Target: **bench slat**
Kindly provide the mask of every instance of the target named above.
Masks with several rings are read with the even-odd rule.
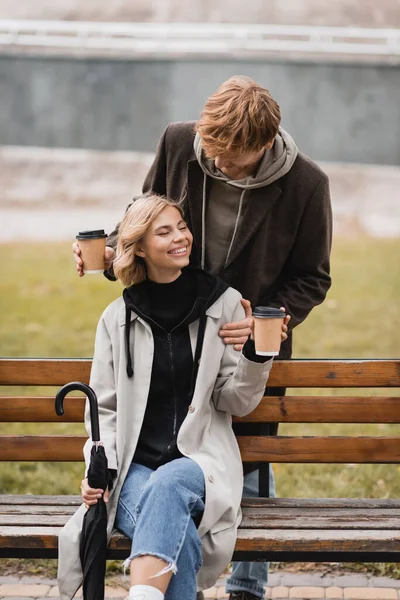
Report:
[[[377,511],[353,510],[344,511],[336,510],[321,511],[317,510],[285,509],[280,512],[275,510],[248,508],[243,508],[243,518],[240,528],[245,529],[279,529],[290,530],[294,529],[321,530],[361,530],[365,529],[374,530],[400,530],[400,511],[386,510]],[[70,507],[69,514],[61,513],[54,511],[36,512],[28,511],[25,506],[25,511],[17,514],[0,514],[0,526],[17,526],[21,527],[64,526],[75,511]]]
[[[363,510],[380,510],[391,509],[400,510],[400,499],[386,498],[382,499],[370,498],[242,498],[242,505],[243,507],[258,508],[280,511],[287,508],[294,509],[303,509],[312,510],[317,509],[330,510],[347,509],[354,510],[358,509]],[[0,505],[1,503],[1,495],[0,497]]]
[[[64,403],[64,415],[60,418],[55,412],[55,400],[54,396],[42,396],[38,397],[28,396],[0,396],[0,422],[54,422],[83,423],[85,402],[85,397],[81,396],[68,396],[68,398]]]
[[[400,387],[400,360],[370,360],[366,359],[358,360],[303,360],[297,359],[293,361],[275,361],[268,382],[268,386],[304,387]],[[49,385],[60,386],[71,381],[80,381],[88,383],[91,365],[91,359],[0,359],[0,385]]]
[[[264,461],[274,463],[346,463],[369,464],[400,463],[400,437],[338,437],[334,436],[326,437],[296,437],[276,436],[266,437],[256,436],[252,437],[238,436],[237,438],[243,462],[251,462]]]
[[[375,509],[379,510],[392,509],[400,510],[400,499],[348,498],[244,498],[242,501],[242,506],[259,508],[261,507],[280,511],[285,508],[300,509],[313,509],[317,508],[326,510],[331,509],[357,509],[368,510]],[[5,495],[0,495],[0,511],[3,507],[22,506],[27,506],[29,511],[34,507],[75,507],[74,510],[81,504],[81,497],[78,495],[60,495],[56,496],[46,495],[19,495],[7,494]]]
[[[33,435],[19,436],[13,436],[0,436],[0,461],[9,461],[32,462],[42,461],[47,462],[83,462],[83,446],[87,438],[83,436],[57,436],[45,435],[37,436]]]
[[[388,530],[400,530],[400,511],[391,509],[370,510],[360,509],[345,510],[341,509],[334,510],[314,509],[283,509],[279,511],[272,509],[243,507],[243,519],[240,527],[246,529],[311,529],[361,530],[365,529]],[[3,522],[3,517],[0,517],[0,522]]]
[[[233,422],[264,423],[272,422],[303,423],[400,423],[400,398],[396,397],[376,396],[339,396],[335,397],[319,396],[291,396],[281,397],[272,396],[264,398],[258,407],[251,413],[244,417],[234,417]],[[69,396],[68,401],[64,403],[65,414],[61,418],[55,413],[53,396],[0,396],[0,422],[83,422],[85,401],[84,397]]]
[[[40,386],[47,385],[61,386],[72,381],[80,381],[84,383],[89,383],[90,372],[92,359],[19,359],[13,358],[11,359],[0,359],[0,385],[36,385]]]
[[[243,462],[300,463],[336,463],[385,464],[400,463],[400,437],[302,437],[280,436],[275,437],[249,436],[237,436]],[[86,438],[81,436],[0,436],[0,461],[28,461],[79,462],[83,460],[82,449]]]
[[[242,422],[255,423],[259,422],[304,423],[400,423],[400,397],[374,396],[316,396],[289,396],[279,397],[275,396],[265,397],[257,408],[251,413],[244,417],[234,417],[233,422]]]
[[[6,522],[3,520],[11,515],[16,518],[23,517],[27,515],[33,516],[38,515],[49,516],[63,516],[66,518],[74,514],[81,503],[80,501],[77,505],[54,506],[44,505],[27,505],[23,504],[7,505],[6,504],[0,505],[0,523],[3,524]]]
[[[81,501],[81,497],[78,495],[32,495],[27,494],[22,495],[18,494],[4,494],[0,496],[0,506],[5,505],[17,505],[38,506],[72,506],[76,507],[80,505]]]
[[[252,530],[240,529],[238,535],[235,551],[245,550],[279,552],[287,552],[288,548],[293,552],[307,551],[312,552],[360,552],[359,560],[362,561],[362,554],[369,552],[379,553],[388,552],[400,552],[400,530],[382,531],[363,530],[359,531],[311,530],[268,530],[258,529]]]
[[[63,527],[72,515],[73,511],[71,515],[67,515],[55,514],[51,515],[47,514],[43,515],[39,514],[4,515],[0,515],[0,528],[4,526],[17,526],[22,528],[29,527]]]
[[[87,438],[82,436],[28,436],[0,436],[0,461],[19,461],[74,462],[83,462],[83,446]]]
[[[360,552],[359,560],[362,561],[362,554],[372,552],[377,553],[400,552],[400,530],[385,531],[367,530],[356,531],[314,530],[285,530],[239,529],[235,551],[250,551],[287,552],[288,547],[294,552]],[[20,548],[26,550],[38,549],[57,550],[60,527],[30,527],[0,526],[0,550]],[[129,552],[130,548],[130,540],[118,533],[111,538],[109,545],[110,550],[121,550]]]

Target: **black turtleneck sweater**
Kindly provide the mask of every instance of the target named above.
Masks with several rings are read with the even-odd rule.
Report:
[[[193,370],[193,358],[188,325],[199,317],[197,297],[197,283],[195,274],[189,270],[184,270],[176,280],[170,283],[158,283],[148,280],[142,284],[141,294],[142,306],[146,313],[141,315],[150,323],[154,339],[154,354],[149,394],[143,423],[133,461],[153,469],[182,456],[177,447],[177,437],[181,426],[186,416],[191,399],[192,374]]]
[[[148,295],[149,309],[149,316],[167,331],[170,331],[176,326],[180,324],[189,313],[195,302],[197,294],[197,290],[196,281],[191,272],[185,270],[175,281],[168,283],[159,283],[148,280],[144,283]]]

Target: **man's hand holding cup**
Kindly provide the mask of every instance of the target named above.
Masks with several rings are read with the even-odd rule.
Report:
[[[72,245],[77,273],[81,278],[87,272],[102,272],[110,267],[115,254],[114,249],[105,245],[105,236],[104,239],[104,243],[100,243],[103,238],[92,238],[92,244],[87,243],[91,241],[89,236],[85,238],[80,234],[87,234],[92,232],[82,232],[77,236],[77,240]],[[87,269],[86,264],[90,267],[94,267],[94,269]],[[97,246],[93,245],[93,241],[97,241]],[[89,254],[87,253],[87,249],[89,249]]]

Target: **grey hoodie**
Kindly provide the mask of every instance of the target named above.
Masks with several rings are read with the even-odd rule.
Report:
[[[248,198],[251,202],[251,194],[246,196],[246,192],[269,185],[286,174],[291,168],[297,156],[298,149],[293,139],[287,132],[280,128],[273,147],[265,152],[256,174],[241,180],[230,180],[220,171],[215,166],[214,161],[206,158],[202,152],[202,139],[197,133],[194,142],[194,149],[197,160],[204,173],[202,217],[202,247],[201,266],[217,275],[221,273],[228,260],[237,231],[239,226],[243,203]],[[207,176],[213,179],[208,203],[206,207],[206,186]]]

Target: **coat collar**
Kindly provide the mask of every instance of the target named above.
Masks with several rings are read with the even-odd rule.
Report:
[[[206,315],[217,319],[222,316],[223,304],[223,294],[206,310]],[[120,327],[125,326],[125,305],[121,297],[122,303],[120,309],[118,313],[118,324]],[[131,322],[137,319],[144,324],[147,328],[151,330],[150,326],[143,320],[132,310],[130,316],[130,320]]]
[[[123,299],[121,298],[122,302],[120,308],[118,312],[118,324],[120,327],[125,326],[125,305]],[[138,314],[131,310],[130,313],[130,320],[131,322],[139,318]]]
[[[202,204],[204,180],[204,174],[196,158],[188,161],[187,166],[187,199],[189,211],[189,221],[196,248],[201,252],[202,240]],[[206,194],[208,197],[211,186],[211,182],[210,178],[207,178],[206,183]]]
[[[282,181],[279,180],[267,186],[245,191],[242,213],[227,265],[231,264],[240,254],[262,224],[273,205],[282,192]],[[202,213],[204,178],[204,174],[197,160],[198,159],[188,160],[187,169],[187,197],[190,223],[196,247],[200,250],[202,245]],[[210,192],[212,181],[210,177],[206,178],[206,203]]]
[[[206,315],[210,317],[218,319],[222,316],[223,304],[223,298],[224,294],[221,295],[206,311]]]

